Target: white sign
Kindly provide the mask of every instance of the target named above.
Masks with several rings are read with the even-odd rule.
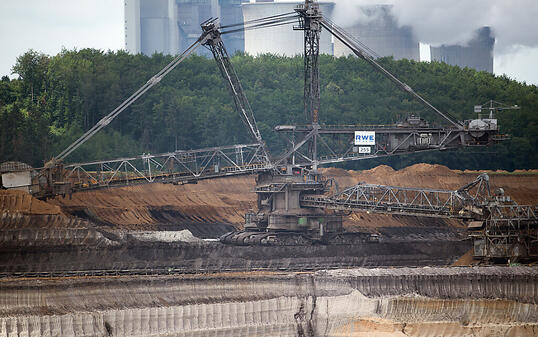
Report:
[[[474,112],[476,113],[480,113],[482,110],[482,106],[480,105],[475,105],[474,108]]]
[[[355,131],[354,145],[375,145],[375,131]]]
[[[367,146],[368,147],[359,147],[359,153],[364,154],[370,154],[371,152],[371,147]]]

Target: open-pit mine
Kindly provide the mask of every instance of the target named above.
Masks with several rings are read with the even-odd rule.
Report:
[[[382,66],[374,52],[326,17],[315,0],[306,0],[291,12],[223,26],[216,17],[201,23],[201,36],[107,115],[99,112],[99,121],[39,169],[17,161],[0,163],[0,337],[31,336],[452,336],[538,336],[538,171],[490,172],[453,171],[444,166],[419,164],[396,171],[387,166],[356,172],[322,166],[415,153],[485,147],[511,138],[502,132],[495,114],[505,109],[520,109],[492,100],[474,107],[475,119],[462,111],[442,111]],[[214,139],[211,147],[76,163],[65,160],[172,71],[196,49],[203,46],[210,51],[231,94],[235,109],[250,139],[248,144],[223,145]],[[304,89],[304,120],[301,125],[271,125],[285,140],[285,150],[266,144],[221,36],[239,31],[286,25],[304,32]],[[398,112],[400,121],[389,125],[326,125],[320,119],[320,35],[323,28],[383,77],[421,106]],[[417,113],[434,113],[435,122],[430,123]],[[361,107],[349,107],[349,113],[360,113]]]
[[[449,219],[385,214],[352,213],[343,219],[346,230],[376,234],[379,240],[358,245],[256,246],[227,245],[214,240],[223,234],[243,226],[242,214],[255,207],[254,178],[249,176],[214,180],[184,185],[154,184],[75,193],[69,196],[41,201],[22,191],[0,190],[1,217],[0,292],[0,336],[386,336],[535,336],[538,332],[538,268],[531,265],[485,265],[473,259],[473,246],[463,222]],[[341,184],[388,182],[392,185],[454,189],[473,179],[479,172],[450,170],[444,166],[420,164],[397,171],[385,166],[359,172],[330,168],[323,172]],[[502,187],[520,203],[536,203],[538,196],[538,171],[489,172],[491,187]]]

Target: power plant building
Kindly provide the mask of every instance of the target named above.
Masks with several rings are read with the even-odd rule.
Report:
[[[373,5],[369,6],[360,6],[359,10],[365,15],[360,16],[357,22],[350,25],[343,25],[344,29],[374,52],[374,56],[384,57],[387,56],[392,56],[396,59],[410,59],[420,61],[420,55],[419,42],[414,36],[411,27],[405,26],[399,27],[395,19],[392,15],[390,5]],[[353,55],[352,51],[335,37],[334,42],[334,56],[342,56]]]
[[[174,55],[182,52],[197,40],[202,32],[200,23],[210,18],[219,18],[222,25],[234,24],[286,13],[293,13],[296,7],[303,4],[303,1],[274,2],[273,0],[259,0],[252,2],[245,0],[125,0],[125,48],[129,53],[150,55],[157,53],[170,54]],[[415,38],[411,27],[406,26],[400,27],[391,12],[392,5],[363,5],[358,8],[362,13],[350,23],[342,25],[344,29],[373,52],[373,56],[392,56],[396,59],[404,59],[420,60],[419,41]],[[230,55],[243,51],[251,55],[269,53],[285,56],[301,55],[304,51],[304,34],[302,30],[294,30],[293,27],[299,25],[297,21],[289,24],[245,31],[239,31],[221,36]],[[431,60],[485,71],[493,72],[493,48],[495,40],[489,27],[483,27],[476,32],[476,37],[465,46],[445,45],[430,48]],[[337,56],[353,55],[352,51],[323,28],[320,38],[320,53]],[[332,16],[335,6],[335,2],[319,2],[320,9],[324,15],[339,24]],[[197,54],[210,56],[209,50],[205,48],[197,48]]]
[[[471,68],[481,71],[493,72],[493,51],[495,40],[491,31],[490,27],[482,27],[476,31],[475,38],[468,42],[466,46],[454,45],[443,45],[439,47],[430,47],[431,60],[443,62],[452,65]]]
[[[241,0],[125,0],[125,46],[127,51],[133,54],[141,53],[147,55],[155,53],[174,54],[180,53],[197,40],[201,33],[200,23],[212,17],[220,17],[222,24],[226,24],[242,22]],[[244,50],[244,41],[242,31],[234,34],[223,36],[223,40],[230,54]],[[204,48],[198,48],[198,54],[209,55],[209,51]]]
[[[293,26],[297,26],[298,21],[291,24],[245,31],[245,52],[255,56],[261,54],[268,53],[285,56],[293,56],[302,54],[304,51],[304,32],[301,30],[293,30]],[[295,8],[299,5],[305,3],[300,1],[286,2],[265,2],[245,3],[242,5],[244,21],[248,21],[275,15],[289,13],[293,13]],[[320,38],[320,53],[333,55],[332,40],[332,36],[328,31],[322,30]],[[335,3],[325,2],[320,2],[319,5],[322,12],[330,17]]]

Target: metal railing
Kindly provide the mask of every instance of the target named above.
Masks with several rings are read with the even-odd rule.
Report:
[[[302,196],[301,205],[308,207],[330,208],[340,210],[367,211],[382,213],[425,216],[432,217],[444,217],[473,218],[481,215],[480,207],[490,198],[489,185],[489,177],[485,174],[481,174],[472,182],[457,190],[448,190],[421,188],[413,188],[361,183],[350,187],[332,196]]]
[[[73,185],[74,190],[93,189],[114,186],[123,186],[133,184],[161,182],[187,182],[217,177],[255,173],[270,170],[272,166],[265,158],[261,144],[242,144],[237,145],[207,148],[187,151],[178,151],[153,155],[145,154],[134,157],[84,163],[69,164],[64,167],[67,171],[64,179]]]

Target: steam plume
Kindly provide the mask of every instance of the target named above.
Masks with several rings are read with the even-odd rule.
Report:
[[[491,26],[496,39],[496,53],[502,53],[521,46],[538,47],[538,1],[532,0],[409,0],[335,0],[334,21],[344,26],[351,23],[357,19],[364,18],[359,6],[377,4],[393,4],[392,13],[395,17],[399,25],[411,26],[415,35],[419,41],[433,45],[448,44],[457,44],[464,45],[472,38],[475,30],[484,26]]]

